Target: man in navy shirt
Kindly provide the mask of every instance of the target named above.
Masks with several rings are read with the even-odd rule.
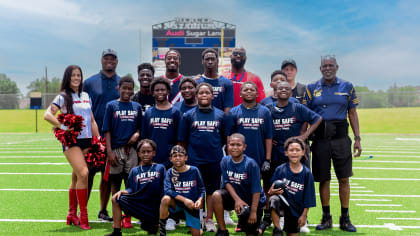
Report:
[[[151,87],[152,79],[153,81],[155,71],[153,66],[149,63],[142,63],[137,67],[138,79],[140,86],[140,90],[133,96],[132,101],[136,102],[140,104],[141,104],[143,113],[149,108],[153,106],[155,104],[155,100],[151,92],[150,85]]]
[[[242,134],[237,133],[232,134],[228,142],[228,150],[231,156],[225,156],[221,162],[222,176],[222,189],[218,190],[214,193],[213,200],[214,209],[218,225],[218,230],[215,236],[229,235],[225,224],[223,210],[235,210],[238,215],[239,221],[238,223],[246,233],[246,235],[257,235],[257,226],[259,225],[266,199],[261,186],[260,177],[260,170],[258,164],[251,158],[244,154],[246,147],[245,138]]]
[[[212,105],[228,114],[234,103],[233,86],[232,82],[228,79],[218,74],[218,55],[217,51],[211,48],[207,48],[202,53],[202,63],[204,67],[204,73],[197,81],[199,84],[203,82],[210,84],[213,88],[214,94],[214,98],[212,101]]]
[[[338,65],[334,56],[329,55],[321,57],[321,63],[320,70],[322,74],[322,79],[308,85],[303,103],[311,109],[321,115],[324,121],[314,133],[312,146],[313,162],[313,166],[312,170],[315,181],[320,182],[319,189],[323,213],[321,224],[316,227],[317,230],[324,230],[332,227],[332,218],[329,203],[330,197],[331,161],[332,159],[335,171],[339,184],[339,191],[341,206],[340,229],[352,232],[356,232],[356,227],[350,222],[349,213],[350,188],[349,179],[353,174],[352,169],[352,161],[351,140],[348,134],[348,126],[347,117],[349,117],[350,125],[353,131],[355,144],[353,145],[354,157],[360,156],[361,152],[360,136],[358,116],[356,109],[358,101],[353,85],[349,82],[342,80],[335,76],[338,69]]]
[[[196,91],[197,83],[194,79],[190,78],[185,78],[180,82],[179,86],[180,92],[182,96],[183,100],[178,102],[173,105],[178,108],[183,114],[195,107],[197,106]]]
[[[179,73],[179,66],[181,63],[181,57],[180,52],[174,49],[170,49],[165,55],[165,60],[166,70],[165,75],[161,77],[163,78],[167,78],[171,85],[171,91],[168,99],[171,104],[175,104],[177,102],[181,101],[181,95],[179,90],[179,86],[180,82],[184,77],[183,75]]]
[[[219,162],[223,157],[223,152],[222,147],[227,137],[231,134],[233,126],[233,120],[218,108],[212,106],[213,93],[213,89],[211,85],[207,83],[202,83],[197,86],[197,96],[198,106],[184,114],[180,124],[178,138],[182,146],[187,147],[189,158],[188,163],[192,165],[197,166],[201,173],[206,188],[207,218],[205,223],[207,231],[216,231],[213,220],[213,211],[211,197],[213,192],[220,188],[220,179],[221,171]]]
[[[107,49],[103,51],[101,60],[102,70],[97,74],[92,76],[85,81],[83,85],[83,91],[87,92],[92,102],[92,110],[102,138],[104,134],[102,130],[106,104],[110,101],[120,98],[119,97],[118,85],[120,77],[116,73],[116,69],[118,62],[117,52],[112,49]],[[99,212],[98,217],[100,220],[111,221],[113,219],[109,217],[106,209],[110,195],[110,186],[109,182],[104,180],[103,175],[104,177],[105,167],[99,168],[89,166],[89,174],[88,181],[89,197],[92,188],[94,177],[97,172],[101,171],[102,176],[100,184],[100,203],[101,209]]]
[[[152,82],[151,87],[152,93],[155,99],[155,105],[147,110],[144,114],[142,124],[141,137],[150,139],[158,143],[156,155],[154,159],[156,163],[162,164],[168,169],[171,165],[169,158],[169,153],[171,149],[177,142],[178,127],[181,117],[181,112],[168,101],[168,96],[171,90],[170,84],[168,80],[163,78],[157,78]]]

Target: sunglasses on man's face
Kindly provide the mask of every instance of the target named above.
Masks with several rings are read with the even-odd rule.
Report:
[[[235,51],[231,53],[233,54],[231,55],[236,56],[241,56],[241,57],[245,56],[245,53],[240,51]]]

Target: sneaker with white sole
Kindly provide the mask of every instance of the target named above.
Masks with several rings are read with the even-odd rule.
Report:
[[[226,225],[230,225],[232,226],[236,225],[232,218],[230,216],[229,211],[224,211],[224,220]]]
[[[284,226],[284,217],[280,217],[279,221],[280,229],[283,230]]]
[[[310,231],[308,227],[308,223],[304,223],[306,224],[300,228],[300,233],[310,233]]]
[[[206,232],[216,232],[217,230],[214,222],[213,219],[206,219],[205,224]]]
[[[176,230],[176,223],[173,219],[169,218],[166,223],[165,229],[168,231],[172,231]]]

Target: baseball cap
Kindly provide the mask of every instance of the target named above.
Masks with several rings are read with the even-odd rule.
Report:
[[[286,67],[288,65],[293,65],[296,69],[297,67],[296,62],[292,59],[287,59],[283,61],[281,67],[281,69],[285,69],[283,68]]]
[[[118,55],[117,57],[117,52],[115,50],[111,49],[107,48],[109,49],[105,49],[102,53],[102,57],[106,56],[107,55],[112,55],[116,57],[117,59]]]

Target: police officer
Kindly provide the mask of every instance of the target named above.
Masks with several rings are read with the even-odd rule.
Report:
[[[351,140],[348,135],[348,128],[347,115],[354,134],[354,143],[353,147],[354,157],[360,156],[362,150],[360,142],[361,142],[358,117],[356,109],[358,102],[354,88],[352,84],[336,77],[336,73],[339,67],[334,56],[328,55],[321,57],[321,63],[320,70],[322,74],[322,78],[314,83],[307,85],[306,93],[303,102],[308,107],[322,116],[323,121],[315,131],[312,138],[313,172],[314,180],[320,183],[319,188],[320,196],[323,212],[321,223],[315,227],[318,230],[324,230],[332,227],[332,218],[329,205],[330,195],[330,179],[331,159],[339,184],[339,193],[341,205],[340,229],[351,232],[355,232],[356,228],[350,221],[348,208],[349,208],[350,191],[349,178],[353,175],[352,168],[352,163]]]

